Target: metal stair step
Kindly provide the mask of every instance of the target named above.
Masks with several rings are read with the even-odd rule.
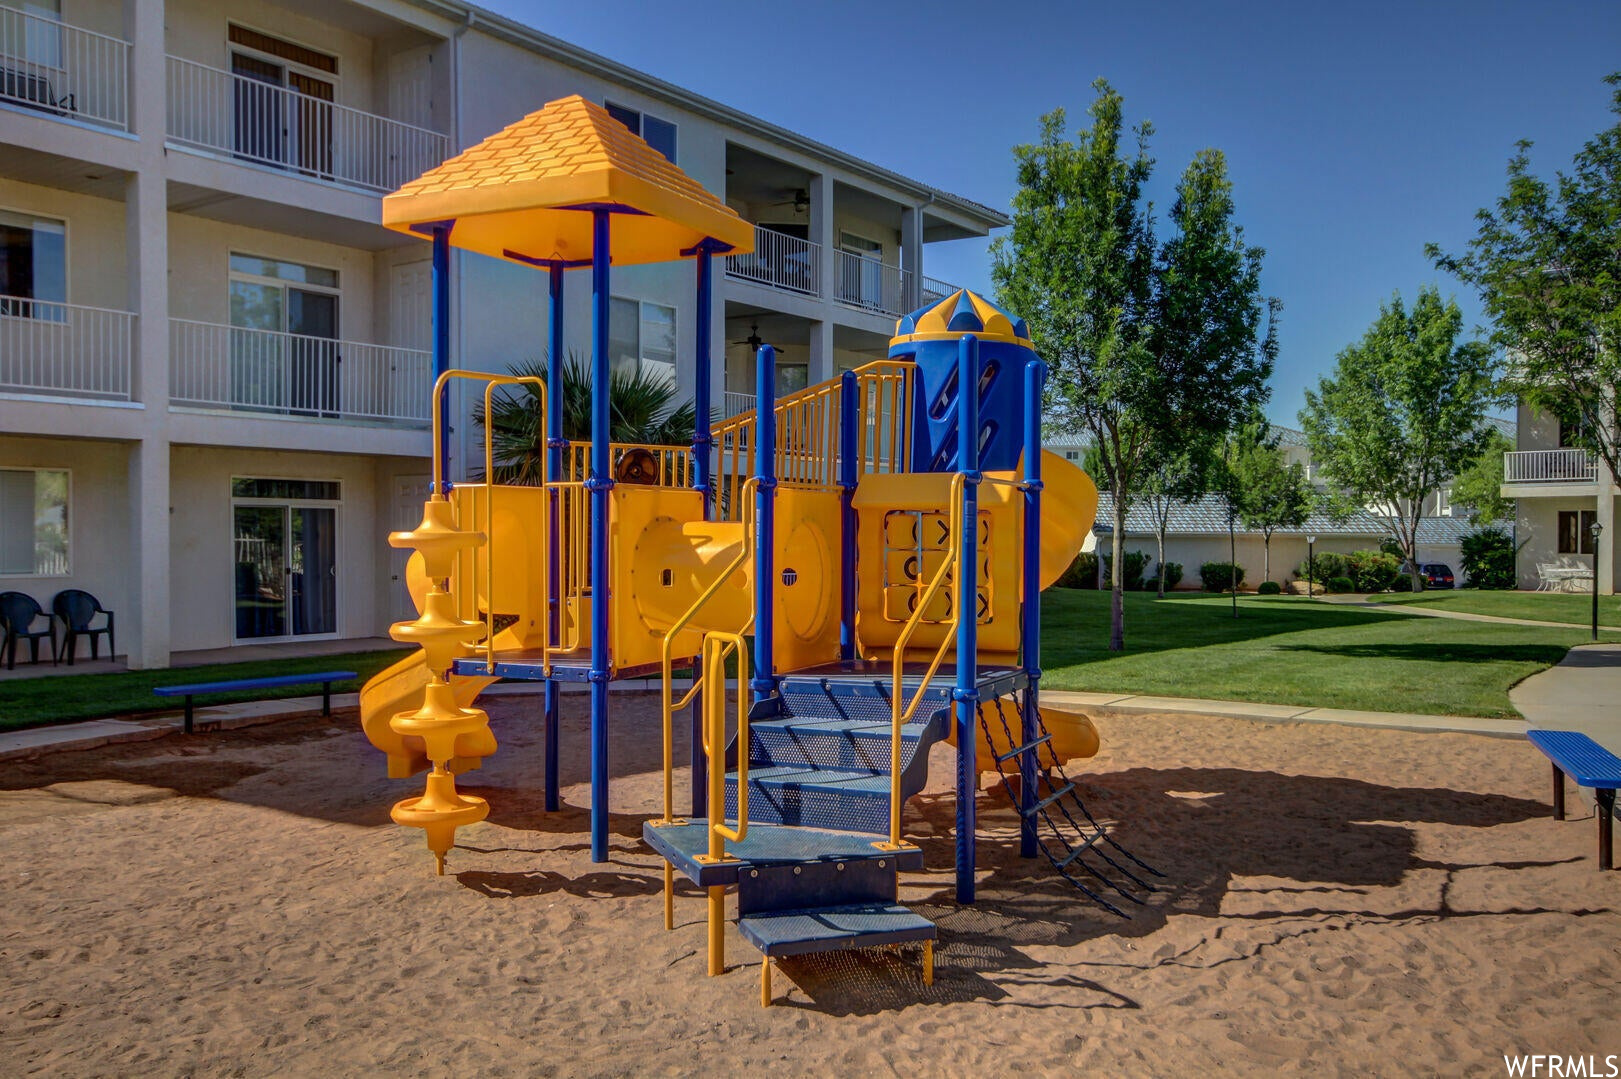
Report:
[[[751,820],[786,825],[872,833],[888,832],[892,781],[888,775],[870,771],[810,768],[799,766],[778,766],[749,771],[749,815]],[[726,778],[725,811],[730,818],[737,815],[737,773],[729,773]]]
[[[895,903],[869,903],[801,910],[788,910],[746,915],[737,919],[741,935],[768,957],[780,957],[836,950],[862,948],[938,939],[938,929],[933,923],[905,907]]]
[[[801,718],[794,717],[750,723],[751,766],[772,765],[888,771],[891,763],[892,729],[889,722],[832,718]],[[903,766],[924,742],[931,744],[938,737],[928,723],[907,723],[901,731]]]
[[[923,863],[922,850],[909,846],[897,851],[881,851],[874,846],[874,835],[827,829],[785,826],[751,822],[743,841],[724,841],[726,860],[712,863],[697,860],[708,852],[709,834],[707,821],[696,820],[686,823],[662,825],[650,821],[643,825],[643,840],[695,885],[703,886],[739,884],[741,874],[751,869],[798,864],[870,861],[905,871],[921,870]]]

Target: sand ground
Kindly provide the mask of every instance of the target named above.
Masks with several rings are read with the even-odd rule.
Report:
[[[925,848],[928,870],[903,878],[901,898],[941,924],[937,983],[925,990],[912,955],[876,952],[790,960],[778,971],[776,1007],[758,1006],[758,954],[731,932],[726,976],[704,976],[703,901],[683,885],[674,933],[661,928],[661,862],[639,843],[640,824],[659,807],[658,747],[652,699],[623,696],[615,720],[612,861],[590,864],[586,839],[586,721],[578,698],[566,700],[563,810],[545,815],[539,791],[540,743],[529,698],[490,702],[501,752],[463,786],[492,800],[491,820],[466,830],[439,879],[419,834],[390,824],[387,806],[421,784],[389,780],[350,716],[59,755],[8,766],[0,780],[0,1070],[7,1075],[505,1075],[734,1074],[761,1067],[785,1075],[1216,1074],[1504,1074],[1503,1053],[1621,1054],[1616,1012],[1621,873],[1596,873],[1592,820],[1551,821],[1546,763],[1528,745],[1510,740],[1178,716],[1100,720],[1105,749],[1082,783],[1089,804],[1123,843],[1165,874],[1161,890],[1127,922],[1100,911],[1040,865],[1017,859],[1012,815],[994,789],[981,795],[980,902],[970,909],[952,903],[950,749],[937,746],[936,785],[908,807],[908,830]]]

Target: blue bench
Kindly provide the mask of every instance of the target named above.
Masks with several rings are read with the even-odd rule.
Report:
[[[194,733],[194,695],[223,693],[320,683],[322,687],[322,715],[330,715],[331,683],[357,678],[356,671],[328,671],[309,674],[278,676],[154,687],[153,693],[162,697],[184,696],[185,700],[184,731],[188,734]]]
[[[1553,807],[1555,819],[1563,820],[1565,816],[1565,780],[1567,776],[1579,786],[1593,788],[1597,805],[1599,870],[1610,870],[1613,865],[1612,831],[1617,787],[1621,787],[1621,759],[1584,734],[1570,731],[1530,730],[1527,737],[1553,764]]]

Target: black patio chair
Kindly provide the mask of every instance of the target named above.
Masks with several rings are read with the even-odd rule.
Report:
[[[28,640],[31,651],[31,662],[36,664],[40,661],[39,646],[40,639],[50,639],[52,664],[59,662],[58,644],[55,619],[46,613],[37,601],[30,595],[15,591],[0,592],[0,654],[6,657],[8,669],[15,669],[17,645],[20,640]],[[31,630],[34,621],[43,617],[47,622],[44,630]]]
[[[74,665],[77,641],[80,636],[89,636],[92,650],[92,659],[99,659],[99,636],[107,635],[109,643],[109,659],[115,655],[114,618],[113,612],[106,610],[92,594],[79,589],[67,589],[57,593],[52,602],[53,612],[62,622],[65,630],[64,647],[68,665]],[[90,624],[98,613],[105,616],[105,623],[99,627]]]

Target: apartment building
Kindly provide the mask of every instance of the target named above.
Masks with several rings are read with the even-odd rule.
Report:
[[[777,345],[783,391],[882,356],[896,316],[952,289],[924,273],[927,243],[981,235],[1007,222],[1001,213],[889,171],[479,9],[444,0],[27,0],[0,0],[0,590],[27,591],[46,605],[60,588],[87,588],[118,613],[118,646],[133,667],[166,666],[172,652],[269,641],[374,637],[408,613],[400,557],[385,546],[386,532],[415,522],[428,477],[429,249],[380,226],[382,194],[552,99],[577,93],[598,102],[757,226],[756,252],[727,260],[711,313],[712,399],[734,412],[753,405],[752,346]],[[452,358],[459,367],[495,371],[542,356],[547,335],[544,275],[458,251],[453,261]],[[691,264],[625,268],[613,276],[612,362],[669,373],[689,395],[696,320]],[[588,280],[566,283],[571,350],[589,354]],[[462,399],[453,401],[453,453],[465,461],[483,439]]]
[[[1616,501],[1618,493],[1617,478],[1590,452],[1579,447],[1575,426],[1521,403],[1515,450],[1505,454],[1502,496],[1516,501],[1517,576],[1520,588],[1589,589],[1595,584],[1604,595],[1616,593],[1617,564]],[[1593,524],[1600,526],[1600,535],[1593,535]]]

